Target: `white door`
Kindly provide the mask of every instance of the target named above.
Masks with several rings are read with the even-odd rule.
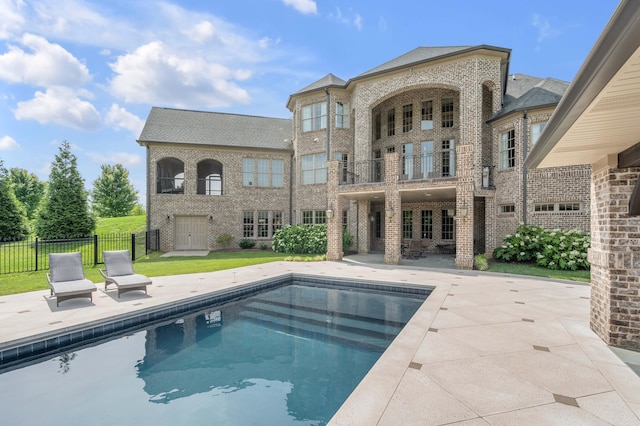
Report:
[[[175,216],[175,229],[174,250],[204,250],[208,249],[207,244],[208,229],[207,228],[207,216]]]

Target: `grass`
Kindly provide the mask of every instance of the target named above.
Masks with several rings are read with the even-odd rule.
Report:
[[[205,256],[183,257],[160,257],[161,253],[155,252],[147,256],[140,258],[134,263],[135,272],[151,277],[177,275],[204,272],[210,272],[283,260],[292,256],[289,254],[277,253],[270,251],[244,251],[242,252],[213,252]],[[45,275],[47,271],[32,272],[0,275],[0,296],[39,290],[44,290],[49,288]],[[96,284],[105,282],[97,270],[104,265],[98,265],[93,267],[85,267],[85,276]],[[308,255],[296,256],[301,260],[316,260],[316,256]]]
[[[576,281],[590,283],[590,270],[585,270],[569,271],[553,270],[530,264],[495,262],[489,262],[489,267],[488,271],[493,272],[542,277],[554,279],[559,279]]]
[[[96,233],[97,235],[120,233],[138,233],[146,230],[146,215],[139,215],[137,216],[129,216],[113,218],[100,218],[97,220]]]

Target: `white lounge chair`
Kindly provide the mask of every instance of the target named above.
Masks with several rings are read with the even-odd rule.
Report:
[[[134,272],[130,254],[128,250],[120,250],[118,251],[103,251],[103,258],[106,271],[100,268],[99,271],[105,279],[105,292],[109,284],[116,284],[118,291],[118,299],[122,293],[135,290],[142,290],[147,294],[147,286],[153,283],[148,277]]]
[[[89,297],[92,302],[92,293],[97,290],[95,284],[91,281],[85,278],[81,255],[80,251],[70,253],[49,253],[49,266],[50,272],[46,274],[51,290],[51,296],[56,296],[56,307],[62,301],[74,298],[83,297]]]

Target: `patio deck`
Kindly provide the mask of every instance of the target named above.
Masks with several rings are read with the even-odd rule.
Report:
[[[35,335],[49,334],[116,315],[121,315],[290,272],[325,276],[419,284],[436,287],[431,295],[333,418],[330,425],[407,425],[412,424],[509,425],[518,424],[537,425],[640,425],[640,378],[589,329],[589,286],[578,283],[447,269],[404,262],[402,266],[382,265],[375,255],[348,256],[343,262],[277,262],[225,271],[155,278],[147,296],[133,292],[124,294],[121,299],[99,287],[93,303],[80,299],[67,301],[56,307],[47,290],[0,297],[0,349],[6,348],[11,342],[28,340]]]

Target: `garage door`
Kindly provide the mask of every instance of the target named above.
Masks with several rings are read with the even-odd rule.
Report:
[[[207,224],[207,216],[175,216],[175,229],[174,250],[207,250],[207,235],[208,231]]]

